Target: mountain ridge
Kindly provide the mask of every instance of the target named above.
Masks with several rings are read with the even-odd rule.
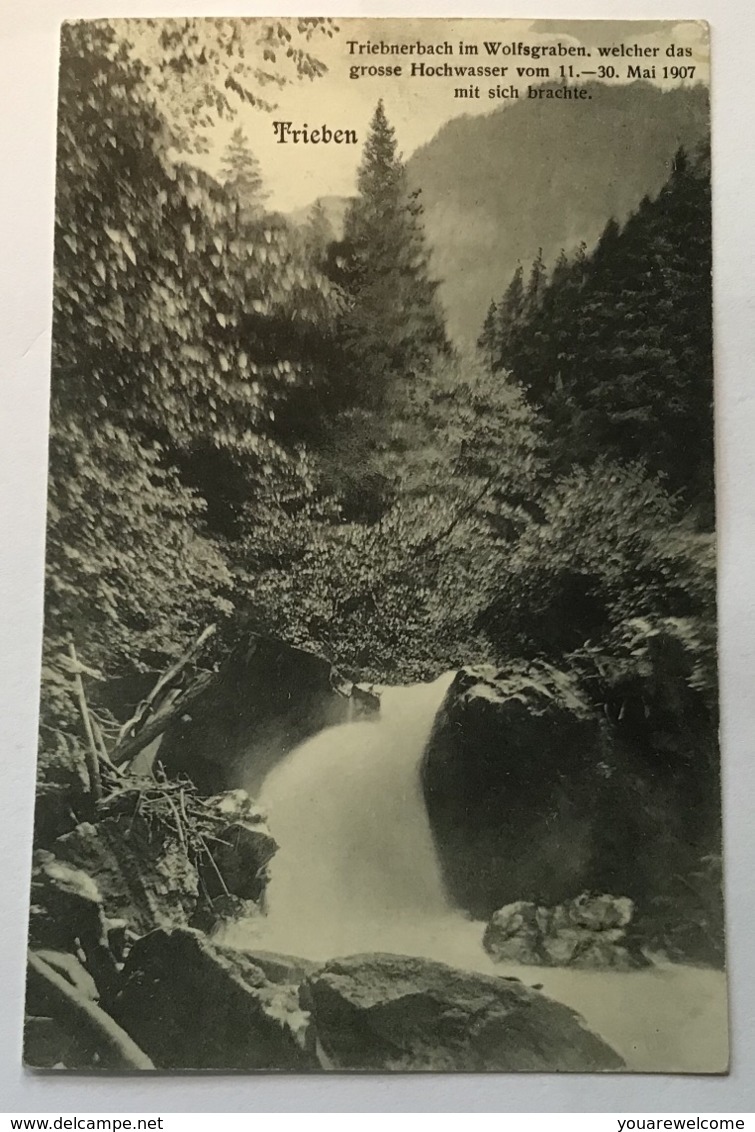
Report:
[[[446,311],[450,337],[460,343],[476,340],[490,301],[500,299],[519,261],[526,270],[541,248],[545,265],[550,268],[563,248],[568,254],[583,242],[591,249],[611,217],[622,225],[646,195],[655,197],[669,176],[674,155],[681,145],[690,150],[704,142],[709,132],[709,92],[701,84],[664,91],[646,81],[623,85],[587,84],[602,101],[599,110],[590,102],[589,130],[584,128],[579,102],[553,110],[553,104],[526,100],[496,107],[488,114],[453,117],[406,161],[411,188],[420,189],[433,276],[440,281],[439,295]],[[319,197],[337,240],[342,237],[344,215],[350,198],[326,195]],[[304,224],[315,202],[288,214],[290,222]]]
[[[582,241],[592,247],[611,216],[622,224],[646,195],[655,196],[669,175],[674,154],[680,146],[693,149],[707,138],[709,126],[708,90],[701,85],[664,91],[646,82],[636,82],[622,87],[588,84],[602,104],[589,103],[589,130],[583,127],[582,109],[587,103],[570,103],[555,110],[552,103],[523,101],[495,108],[489,115],[459,117],[448,122],[407,161],[411,186],[422,189],[427,236],[433,251],[432,263],[453,338],[470,341],[477,337],[490,300],[500,298],[520,260],[526,269],[542,247],[546,266],[552,265],[562,248],[573,251]]]

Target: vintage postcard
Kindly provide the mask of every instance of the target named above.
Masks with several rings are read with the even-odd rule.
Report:
[[[583,22],[455,19],[169,19],[71,21],[61,28],[46,607],[25,1042],[28,1066],[62,1070],[726,1072],[728,1055],[717,711],[708,26],[699,22]]]

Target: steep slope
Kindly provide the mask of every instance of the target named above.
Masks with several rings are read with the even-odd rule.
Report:
[[[667,179],[673,154],[680,145],[694,149],[708,134],[708,91],[700,85],[664,92],[650,84],[638,82],[623,86],[592,85],[593,99],[555,108],[553,103],[523,100],[479,117],[462,116],[447,123],[429,143],[416,151],[407,164],[411,183],[422,190],[427,236],[432,247],[434,276],[442,280],[441,297],[448,315],[450,335],[459,340],[475,340],[491,298],[499,298],[520,259],[526,267],[541,246],[547,266],[553,262],[563,246],[568,251],[584,240],[591,247],[611,215],[622,223],[645,195],[655,195]]]

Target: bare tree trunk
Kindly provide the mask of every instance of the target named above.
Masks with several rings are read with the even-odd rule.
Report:
[[[85,757],[89,780],[90,791],[96,802],[102,798],[102,786],[99,765],[100,754],[98,750],[93,730],[81,674],[81,669],[78,659],[74,642],[70,638],[69,645],[69,652],[73,673],[74,688],[83,722],[87,743],[85,750]]]

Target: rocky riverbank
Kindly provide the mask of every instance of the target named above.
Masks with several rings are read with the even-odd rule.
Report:
[[[279,849],[261,808],[240,782],[260,781],[297,741],[340,719],[374,715],[380,704],[373,692],[340,681],[326,661],[278,642],[253,640],[230,656],[168,728],[154,768],[125,770],[103,756],[96,783],[78,745],[64,742],[54,759],[42,760],[32,891],[25,1058],[31,1067],[83,1069],[129,1068],[411,1070],[615,1070],[623,1059],[570,1008],[510,973],[518,969],[634,972],[650,964],[652,952],[703,963],[720,945],[715,883],[694,872],[707,830],[696,829],[675,772],[645,765],[589,702],[576,679],[543,665],[461,669],[448,688],[424,752],[425,733],[415,744],[430,823],[451,904],[438,884],[438,911],[468,909],[480,924],[476,957],[453,966],[415,955],[362,954],[318,961],[227,946],[230,925],[266,924],[269,871]],[[398,772],[417,773],[405,761],[399,731],[343,728],[343,734],[372,737],[358,767],[363,777],[372,766],[393,784]],[[665,861],[693,894],[666,923],[671,887],[659,884]],[[420,792],[410,806],[405,795],[401,821],[426,821]],[[486,952],[500,975],[460,969],[484,964]],[[380,749],[381,740],[397,746],[389,759]],[[140,709],[140,727],[150,727],[149,714]],[[296,757],[314,758],[310,743]],[[138,727],[125,740],[139,746]]]
[[[213,933],[231,918],[263,916],[265,869],[276,846],[249,797],[239,790],[205,801],[144,782],[123,791],[100,822],[81,824],[35,856],[25,1043],[25,1063],[38,1068],[98,1069],[457,1070],[616,1070],[623,1060],[571,1010],[513,979],[476,974],[415,957],[365,955],[319,964],[266,952],[238,951],[213,942]],[[181,812],[187,825],[171,827],[167,813]],[[196,845],[214,846],[204,860]]]

